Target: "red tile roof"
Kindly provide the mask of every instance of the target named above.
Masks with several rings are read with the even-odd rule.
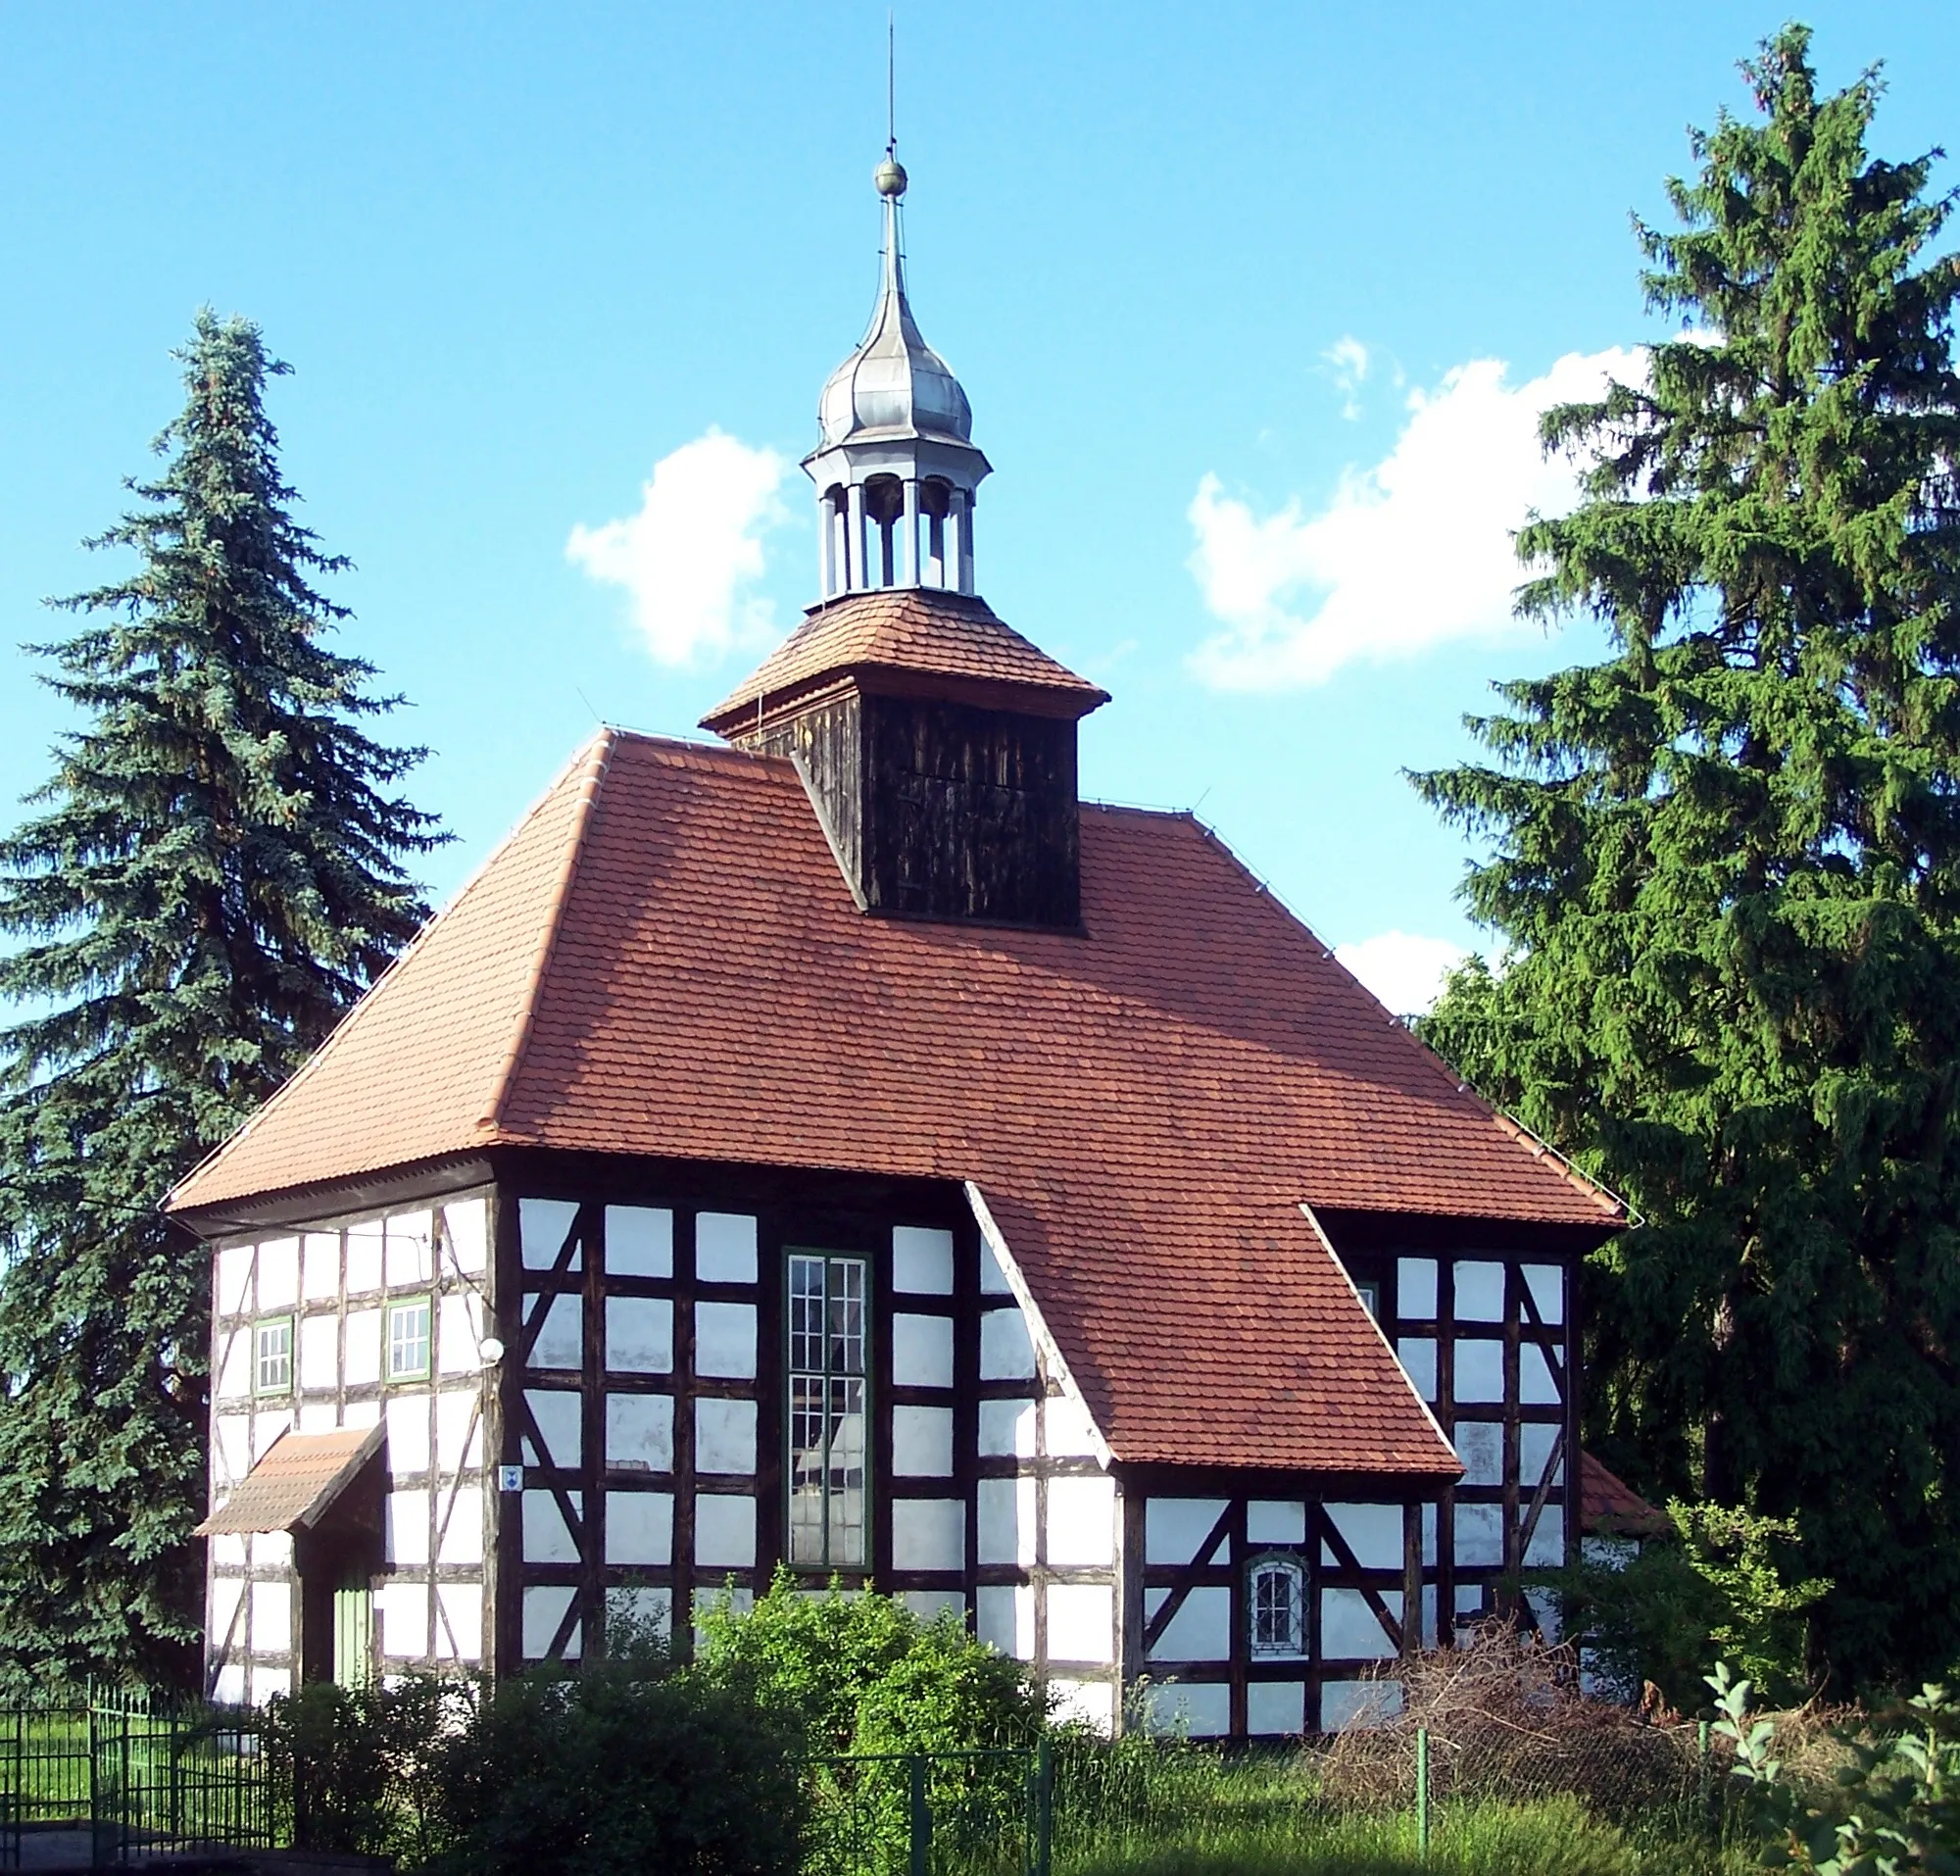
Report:
[[[530,1146],[971,1180],[981,1189],[1110,1446],[1121,1458],[1455,1475],[1453,1458],[1301,1210],[1302,1205],[1614,1228],[1615,1205],[1500,1121],[1380,1007],[1192,816],[1086,806],[1081,823],[1084,935],[870,917],[857,911],[794,769],[781,760],[607,731],[581,754],[540,805],[285,1090],[172,1195],[184,1211],[490,1146]]]
[[[912,675],[931,678],[935,691],[946,691],[949,678],[990,691],[1008,690],[1032,693],[1024,701],[1053,714],[1080,716],[1108,701],[1108,694],[1066,668],[1000,619],[980,598],[921,588],[885,590],[852,595],[811,610],[787,641],[702,720],[703,726],[725,736],[777,700],[848,674],[874,684]]]
[[[1580,1456],[1580,1529],[1586,1536],[1656,1536],[1672,1533],[1674,1526],[1668,1515],[1641,1497],[1589,1453],[1582,1452]]]

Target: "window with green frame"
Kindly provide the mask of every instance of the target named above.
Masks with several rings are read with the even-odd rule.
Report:
[[[385,1376],[391,1382],[426,1379],[430,1374],[432,1300],[425,1296],[389,1303],[386,1313]]]
[[[293,1384],[294,1319],[290,1314],[261,1319],[254,1324],[253,1389],[256,1395],[289,1394]]]
[[[868,1501],[868,1263],[864,1259],[793,1251],[788,1258],[788,1418],[789,1561],[798,1566],[863,1567],[869,1560]]]

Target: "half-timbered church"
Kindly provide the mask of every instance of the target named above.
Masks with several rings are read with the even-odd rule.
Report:
[[[883,281],[868,333],[823,388],[810,472],[820,518],[820,597],[788,640],[703,721],[714,743],[603,730],[279,1096],[173,1193],[174,1215],[214,1244],[207,1669],[216,1698],[259,1702],[298,1681],[456,1662],[500,1673],[595,1650],[621,1608],[689,1630],[704,1597],[752,1597],[775,1571],[891,1592],[1033,1663],[1069,1712],[1120,1725],[1130,1684],[1197,1735],[1280,1735],[1340,1725],[1381,1662],[1484,1612],[1515,1571],[1577,1552],[1575,1263],[1624,1223],[1618,1206],[1457,1082],[1195,817],[1080,801],[1077,725],[1110,699],[997,617],[976,590],[975,497],[987,473],[964,391],[913,322],[900,250],[901,168],[885,162]]]

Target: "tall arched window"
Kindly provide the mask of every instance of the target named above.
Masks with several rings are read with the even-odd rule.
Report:
[[[1305,1570],[1298,1558],[1283,1555],[1256,1558],[1250,1566],[1249,1603],[1250,1650],[1253,1656],[1293,1656],[1305,1653]]]

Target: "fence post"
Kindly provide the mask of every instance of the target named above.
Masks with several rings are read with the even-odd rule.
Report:
[[[1418,1727],[1415,1734],[1416,1825],[1418,1856],[1426,1861],[1430,1846],[1430,1741],[1428,1727]]]
[[[929,1876],[932,1819],[927,1789],[928,1762],[922,1754],[908,1755],[907,1764],[909,1787],[909,1876]]]
[[[1045,1735],[1038,1744],[1036,1777],[1036,1839],[1033,1876],[1052,1876],[1054,1767],[1052,1742]]]

